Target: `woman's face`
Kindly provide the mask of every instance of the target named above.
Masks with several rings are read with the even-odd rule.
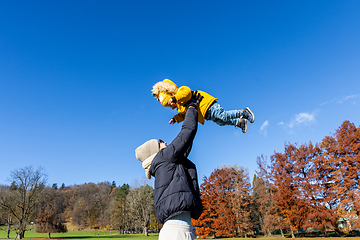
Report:
[[[167,147],[167,143],[163,141],[159,141],[159,146],[160,150]]]

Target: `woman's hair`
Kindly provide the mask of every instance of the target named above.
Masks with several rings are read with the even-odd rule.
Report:
[[[154,97],[158,97],[160,92],[170,94],[171,96],[175,95],[178,89],[176,85],[169,80],[170,81],[164,81],[166,80],[159,82],[154,85],[152,91],[152,93]]]

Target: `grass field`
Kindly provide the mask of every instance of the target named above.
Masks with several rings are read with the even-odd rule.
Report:
[[[93,240],[104,240],[119,239],[150,240],[154,240],[158,239],[158,234],[151,234],[147,237],[142,234],[133,234],[119,235],[116,231],[112,231],[112,234],[108,231],[105,236],[105,232],[101,231],[69,231],[66,233],[51,233],[51,239],[77,240],[86,240],[84,239]],[[24,240],[35,240],[39,239],[43,240],[48,239],[48,233],[38,233],[31,231],[26,231]],[[5,230],[0,228],[0,239],[2,240],[7,239],[5,234],[7,234]],[[10,239],[13,240],[16,234],[13,230],[10,235]]]
[[[158,240],[158,234],[151,234],[147,237],[142,234],[132,234],[120,235],[113,231],[110,235],[110,232],[106,232],[106,234],[102,231],[69,231],[66,233],[55,233],[51,234],[51,239],[77,240],[105,240],[118,239],[141,240]],[[38,233],[31,231],[26,231],[24,240],[47,240],[48,234],[46,233]],[[347,239],[352,240],[360,240],[360,237],[352,237],[348,238],[344,237],[319,237],[315,238],[295,238],[301,240],[341,240]],[[8,238],[6,238],[6,233],[5,229],[0,227],[0,240],[4,240]],[[259,237],[260,239],[269,240],[279,240],[282,238],[279,236],[275,236],[273,237]],[[13,230],[10,235],[10,239],[13,240],[15,237],[15,233]],[[228,239],[240,239],[238,238],[225,238]]]

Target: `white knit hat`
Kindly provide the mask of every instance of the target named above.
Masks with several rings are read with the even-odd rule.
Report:
[[[151,139],[140,146],[135,150],[135,154],[137,159],[142,162],[142,166],[145,170],[145,174],[148,179],[151,179],[151,176],[149,171],[151,164],[151,163],[155,156],[159,151],[160,150],[158,140],[154,139]]]

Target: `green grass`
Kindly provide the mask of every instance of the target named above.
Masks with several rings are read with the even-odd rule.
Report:
[[[55,233],[51,234],[52,239],[77,240],[110,240],[114,239],[145,240],[158,240],[158,234],[151,234],[147,237],[142,234],[131,234],[121,235],[117,234],[117,231],[112,231],[111,235],[107,230],[106,234],[102,231],[74,231],[70,230],[66,233]],[[25,236],[24,240],[46,240],[49,234],[45,233],[37,233],[31,230],[25,232]],[[342,240],[346,239],[353,240],[360,240],[360,237],[353,237],[349,238],[343,237],[322,237],[310,238],[300,237],[296,240]],[[6,232],[4,227],[0,227],[0,240],[6,240]],[[279,236],[273,236],[271,237],[259,237],[260,239],[267,240],[278,240],[283,239]],[[12,240],[15,238],[15,231],[11,231],[10,238]],[[239,239],[241,238],[226,238],[226,240],[235,239]],[[285,238],[290,240],[292,238]],[[241,239],[246,240],[244,238]],[[252,238],[248,238],[249,240]]]
[[[146,240],[154,240],[158,239],[158,234],[151,234],[147,237],[143,234],[125,234],[127,235],[121,234],[122,235],[117,234],[117,231],[112,231],[111,236],[109,231],[106,232],[106,236],[103,231],[69,231],[66,233],[51,233],[51,239],[77,240],[100,240],[123,239]],[[26,231],[24,240],[33,240],[49,238],[47,233],[37,233],[33,231]],[[7,234],[4,228],[0,228],[0,240],[5,240]],[[15,231],[11,231],[10,235],[10,239],[13,240],[16,234]]]

